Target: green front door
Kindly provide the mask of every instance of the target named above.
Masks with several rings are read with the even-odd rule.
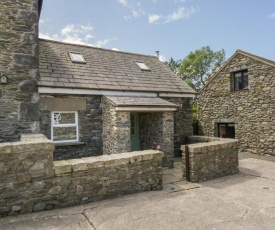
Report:
[[[139,124],[138,113],[132,113],[130,114],[131,128],[131,151],[138,151],[139,149]]]

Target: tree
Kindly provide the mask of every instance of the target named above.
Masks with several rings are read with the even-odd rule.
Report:
[[[183,60],[178,60],[176,61],[171,57],[168,62],[166,61],[163,63],[166,65],[174,72],[177,74],[178,74],[180,65],[181,65],[182,61]]]
[[[193,88],[198,91],[205,85],[210,75],[212,75],[215,70],[222,65],[225,61],[225,52],[223,49],[219,51],[215,51],[211,50],[209,46],[206,46],[189,53],[181,62],[179,68],[177,65],[179,61],[175,61],[171,58],[168,66],[174,71],[171,67],[177,67],[177,74],[184,80]]]

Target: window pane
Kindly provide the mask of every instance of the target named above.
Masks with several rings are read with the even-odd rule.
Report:
[[[218,125],[220,137],[226,137],[226,125],[222,124],[220,124]]]
[[[234,88],[235,90],[239,90],[243,88],[242,87],[241,76],[237,77],[235,75],[234,82]]]
[[[75,118],[75,113],[54,113],[54,122],[55,126],[57,124],[74,124],[76,123]]]
[[[241,72],[237,72],[239,73],[235,73],[235,77],[241,77]]]
[[[54,127],[53,130],[53,141],[75,140],[77,140],[76,129],[76,127]]]
[[[243,89],[247,89],[248,87],[248,75],[245,75],[243,78]]]
[[[142,62],[136,62],[136,63],[141,70],[150,70],[150,68],[146,66],[146,64]]]
[[[72,61],[75,62],[85,63],[85,60],[83,56],[81,56],[83,55],[79,53],[75,53],[71,52],[69,53]]]

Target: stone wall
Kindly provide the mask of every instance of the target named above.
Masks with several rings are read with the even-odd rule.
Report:
[[[262,154],[275,154],[275,68],[267,64],[245,55],[239,53],[234,57],[208,85],[200,94],[199,107],[199,123],[200,135],[213,136],[217,136],[217,123],[235,123],[235,138],[239,140],[239,144],[240,148],[253,153]],[[248,77],[249,85],[248,90],[232,91],[232,78],[231,74],[236,71],[244,70],[248,69]]]
[[[25,0],[19,1],[9,0],[1,1],[0,14],[0,43],[1,47],[0,52],[0,74],[4,74],[7,78],[7,84],[0,84],[0,142],[11,141],[18,140],[21,133],[34,133],[39,132],[39,126],[38,103],[39,97],[37,93],[36,80],[38,77],[38,0]]]
[[[68,159],[92,156],[96,156],[104,154],[113,154],[131,151],[131,141],[130,112],[122,111],[117,111],[114,105],[110,103],[106,97],[98,96],[59,95],[41,95],[39,107],[40,115],[40,131],[51,140],[51,111],[78,111],[79,117],[79,143],[55,144],[54,159]],[[192,134],[192,115],[191,106],[187,99],[175,98],[169,98],[170,101],[179,105],[183,99],[186,101],[184,108],[179,108],[179,111],[173,112],[161,112],[139,113],[140,135],[140,150],[152,149],[154,142],[161,145],[161,148],[167,155],[172,156],[177,152],[181,144],[185,143],[186,137]],[[83,103],[83,99],[85,102],[85,107],[78,105]]]
[[[79,159],[57,161],[53,161],[53,153],[54,145],[40,133],[36,135],[22,135],[21,142],[5,143],[0,144],[0,217],[11,215],[16,215],[71,206],[113,197],[120,195],[152,190],[158,190],[162,189],[162,162],[163,152],[152,150],[95,157],[90,157]]]
[[[203,181],[234,174],[238,172],[238,141],[234,139],[220,138],[202,137],[196,136],[192,136],[188,138],[190,142],[195,144],[188,144],[189,160],[190,180],[193,182]],[[183,160],[183,177],[186,177],[186,168],[185,149],[185,145],[182,145],[181,148],[183,152],[182,158]]]
[[[174,112],[173,111],[174,117],[174,155],[177,156],[181,156],[181,153],[180,146],[185,143],[187,137],[193,135],[193,126],[192,128],[193,121],[192,106],[190,103],[191,98],[163,98],[163,99],[175,104],[179,106],[178,111]]]
[[[49,139],[51,139],[51,111],[78,111],[79,125],[79,143],[57,144],[54,153],[54,159],[68,159],[92,156],[98,156],[103,154],[102,132],[103,132],[101,101],[101,96],[86,96],[68,95],[58,96],[42,95],[40,105],[40,128],[41,132]]]
[[[120,153],[127,152],[131,151],[131,137],[130,116],[130,112],[126,112],[116,111],[115,106],[110,103],[106,97],[103,97],[103,132],[102,136],[103,144],[103,154],[115,154]]]
[[[174,125],[173,112],[154,112],[150,113],[139,113],[140,136],[140,148],[143,150],[147,149],[151,149],[155,145],[160,145],[161,149],[166,156],[173,157],[174,155],[174,144],[173,140],[174,136]]]

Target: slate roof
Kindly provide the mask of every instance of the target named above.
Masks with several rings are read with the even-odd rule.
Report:
[[[195,94],[194,90],[189,86],[167,67],[154,56],[143,55],[139,54],[116,51],[88,46],[71,44],[41,39],[39,41],[39,65],[40,79],[37,86],[85,89],[106,90],[127,91],[146,92]],[[82,53],[87,64],[73,63],[68,55],[70,51],[78,52]],[[149,67],[151,71],[143,71],[135,64],[135,60],[143,62]]]
[[[106,97],[113,105],[118,106],[141,106],[160,107],[177,107],[179,106],[172,103],[162,99],[158,97],[153,98],[139,97],[122,97],[108,96]]]

